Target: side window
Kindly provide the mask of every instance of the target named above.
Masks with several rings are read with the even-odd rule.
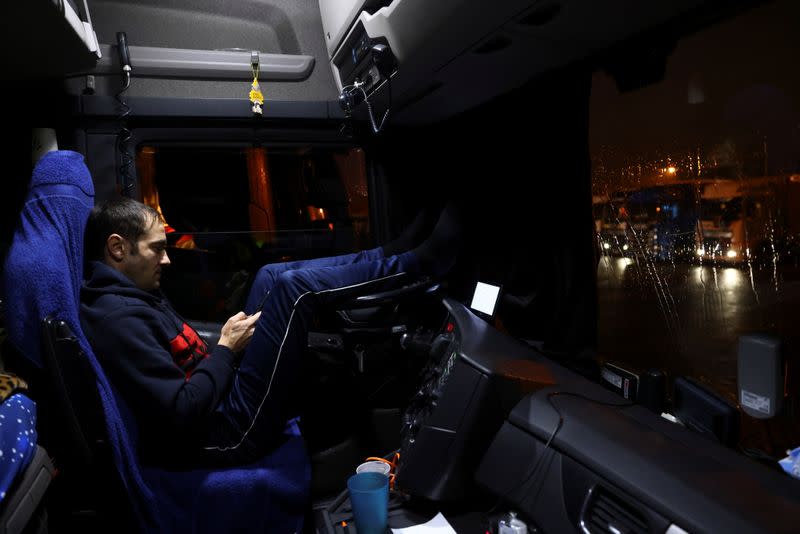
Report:
[[[162,287],[179,312],[193,319],[222,321],[242,308],[247,291],[258,268],[267,262],[288,261],[346,253],[370,247],[371,241],[368,213],[369,202],[363,151],[359,149],[271,148],[255,147],[237,148],[155,146],[141,145],[137,152],[137,171],[143,201],[159,210],[163,217],[169,241],[168,253],[174,266],[166,270]]]
[[[619,92],[613,79],[601,71],[593,79],[590,135],[593,164],[593,192],[598,245],[599,351],[601,358],[638,372],[663,369],[670,385],[677,376],[690,376],[736,405],[739,401],[737,389],[737,353],[740,336],[757,333],[778,337],[784,345],[786,409],[766,421],[742,414],[742,450],[756,449],[779,459],[800,442],[800,417],[792,407],[800,388],[796,377],[800,368],[800,349],[796,335],[800,314],[800,161],[800,78],[794,59],[800,55],[795,24],[800,16],[800,3],[793,0],[777,0],[680,40],[668,62],[664,81],[635,91]]]

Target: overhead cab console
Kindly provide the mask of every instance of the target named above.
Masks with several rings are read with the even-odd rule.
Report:
[[[333,60],[334,68],[334,77],[340,90],[349,86],[360,86],[368,95],[378,85],[390,77],[396,69],[397,61],[393,51],[384,37],[374,39],[369,36],[364,27],[362,22],[358,21],[356,27],[348,36],[343,46],[339,50]]]
[[[339,90],[354,86],[364,90],[363,96],[367,97],[388,79],[393,78],[392,97],[399,97],[432,81],[436,71],[474,44],[476,40],[490,33],[521,12],[530,4],[530,0],[513,0],[499,4],[477,0],[439,0],[432,2],[425,0],[319,0],[322,22],[334,77]]]
[[[364,84],[367,92],[396,71],[398,65],[408,63],[434,35],[438,34],[443,42],[447,40],[446,32],[454,30],[446,24],[452,15],[460,11],[470,12],[473,8],[465,9],[469,4],[475,4],[475,0],[440,0],[436,2],[421,0],[320,0],[321,17],[334,74],[339,90],[357,81]]]
[[[658,3],[624,0],[610,3],[593,0],[507,0],[500,2],[476,0],[319,0],[324,37],[337,89],[345,96],[354,96],[356,105],[365,99],[392,109],[393,121],[425,123],[440,120],[474,107],[522,85],[533,77],[591,57],[599,57],[607,53],[642,49],[636,38],[645,35],[654,42],[672,42],[681,34],[713,20],[723,12],[756,0],[739,0],[722,4],[709,0],[678,0]]]

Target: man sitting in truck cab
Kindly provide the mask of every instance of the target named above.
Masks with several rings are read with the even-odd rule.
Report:
[[[442,213],[432,234],[414,250],[387,256],[381,247],[356,254],[263,270],[247,301],[258,306],[232,316],[223,326],[218,344],[211,349],[177,312],[159,290],[162,269],[169,265],[163,224],[156,210],[128,198],[105,202],[93,210],[86,228],[86,254],[89,264],[81,294],[81,320],[84,331],[113,382],[132,409],[139,425],[142,453],[152,462],[177,465],[201,461],[225,464],[250,462],[274,447],[288,417],[291,398],[300,377],[300,362],[306,343],[309,324],[318,304],[341,294],[369,291],[371,285],[400,276],[443,275],[452,265],[459,246],[459,210],[449,205]]]

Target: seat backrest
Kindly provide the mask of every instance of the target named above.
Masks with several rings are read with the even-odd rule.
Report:
[[[36,393],[48,417],[44,430],[56,435],[42,437],[44,442],[59,461],[59,465],[62,470],[66,464],[67,469],[86,470],[91,468],[95,462],[95,454],[89,443],[107,440],[104,432],[99,432],[102,421],[102,411],[90,414],[91,406],[97,407],[101,405],[96,390],[76,385],[91,383],[93,376],[93,372],[86,362],[76,338],[65,322],[46,317],[42,322],[42,355],[44,370],[41,390]],[[81,404],[76,409],[83,412],[83,417],[79,418],[74,404]],[[90,424],[95,428],[89,429]]]
[[[60,483],[55,486],[60,507],[56,512],[78,528],[84,527],[120,530],[122,526],[135,524],[134,512],[128,503],[128,498],[114,465],[100,397],[96,388],[88,387],[95,381],[95,374],[79,344],[77,338],[65,322],[46,317],[42,322],[42,358],[44,366],[37,394],[42,420],[40,441],[53,456],[59,469]],[[88,511],[91,516],[88,521],[82,520]]]

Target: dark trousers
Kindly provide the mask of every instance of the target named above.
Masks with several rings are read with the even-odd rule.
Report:
[[[234,378],[233,385],[217,410],[221,427],[212,432],[206,451],[214,456],[221,454],[228,460],[240,462],[255,460],[271,448],[280,436],[286,422],[292,393],[297,387],[301,366],[301,358],[305,354],[310,323],[318,306],[340,297],[370,292],[371,286],[384,286],[389,279],[419,274],[418,260],[412,252],[385,258],[380,248],[354,254],[303,261],[267,265],[260,269],[249,295],[245,312],[251,314],[261,306],[262,314]]]

